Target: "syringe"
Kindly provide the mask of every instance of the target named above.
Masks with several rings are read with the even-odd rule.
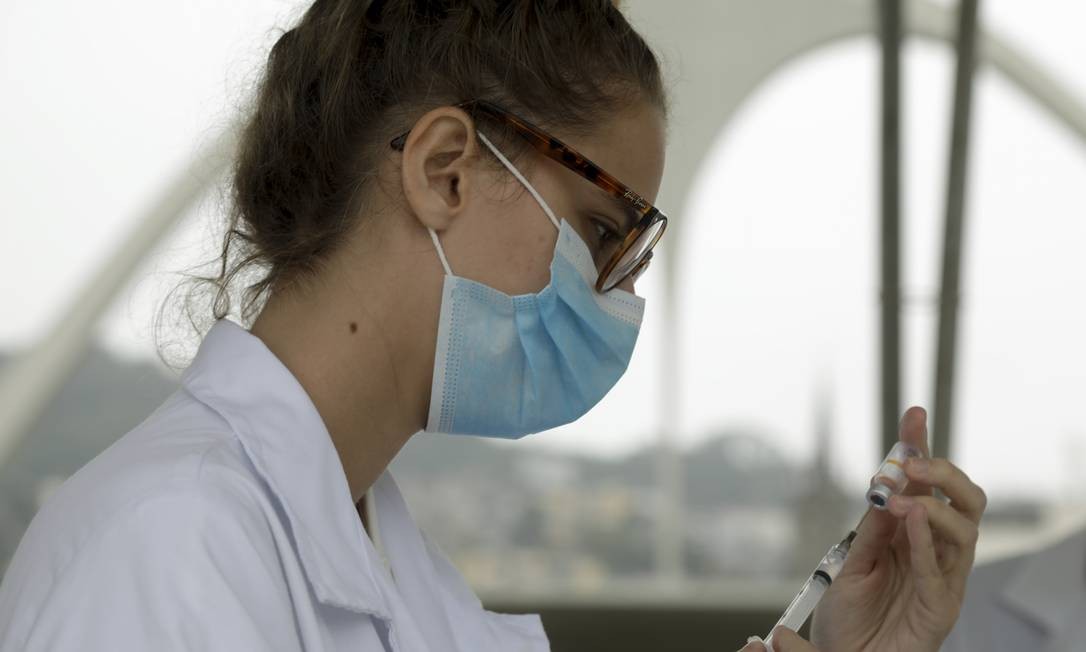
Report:
[[[852,542],[856,535],[856,531],[851,531],[847,537],[832,547],[822,559],[818,566],[786,609],[774,628],[782,625],[796,632],[802,627],[843,566]],[[767,649],[772,652],[772,630],[764,640]]]

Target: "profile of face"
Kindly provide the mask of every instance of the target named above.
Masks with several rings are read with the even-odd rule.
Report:
[[[412,124],[401,152],[387,145],[398,133],[389,133],[365,209],[345,243],[322,269],[318,282],[271,300],[252,329],[310,385],[327,385],[329,393],[344,394],[347,416],[325,418],[349,424],[373,420],[373,408],[364,409],[356,396],[371,390],[385,406],[398,406],[389,431],[415,432],[424,427],[430,410],[445,271],[430,233],[435,232],[453,274],[512,296],[538,293],[548,286],[559,233],[539,203],[484,143],[477,128],[507,157],[559,219],[567,221],[587,247],[599,272],[616,246],[633,225],[630,212],[615,201],[614,196],[577,173],[527,146],[518,150],[487,131],[487,120],[477,121],[459,107],[443,106],[427,111]],[[627,105],[585,136],[539,125],[651,203],[655,203],[664,167],[666,126],[663,111],[648,102]],[[615,288],[634,293],[633,280],[627,278]],[[298,339],[299,331],[319,333],[318,341]],[[326,404],[325,414],[337,408]]]
[[[447,11],[442,3],[313,3],[300,22],[274,44],[257,106],[240,142],[233,184],[235,203],[223,259],[223,284],[251,265],[265,273],[246,289],[247,307],[261,307],[250,329],[288,366],[310,394],[355,477],[369,478],[385,451],[390,458],[405,439],[426,426],[438,372],[451,355],[438,338],[455,302],[451,288],[478,284],[470,291],[504,305],[479,307],[464,359],[546,349],[554,365],[519,364],[505,356],[503,376],[491,357],[475,376],[470,398],[510,404],[490,389],[523,387],[541,413],[574,405],[564,394],[543,405],[532,388],[577,386],[586,396],[576,411],[597,400],[626,370],[646,302],[631,296],[635,279],[617,280],[644,269],[641,246],[623,260],[614,255],[633,225],[632,211],[606,190],[498,126],[499,119],[479,108],[451,105],[458,100],[490,101],[532,123],[572,148],[648,203],[655,204],[664,167],[666,95],[656,56],[613,3],[552,3],[527,12],[532,3],[463,3],[463,10]],[[533,306],[537,325],[566,311],[564,326],[495,338],[497,330],[528,329],[525,305]],[[616,272],[597,284],[610,290],[601,295],[592,282],[590,265]],[[570,105],[592,108],[579,114],[590,127],[571,128]],[[665,223],[658,213],[643,213],[659,218],[640,244],[648,244]],[[443,98],[449,105],[416,107],[412,99]],[[365,48],[364,74],[355,74],[361,48]],[[509,158],[508,169],[489,145]],[[509,298],[537,294],[535,302]],[[544,205],[563,225],[557,230]]]
[[[423,115],[412,128],[403,150],[400,174],[408,214],[416,219],[418,234],[426,235],[425,226],[437,231],[453,272],[511,295],[535,293],[547,285],[557,232],[541,207],[476,136],[476,124],[466,112],[456,107],[439,107]],[[664,167],[665,125],[661,111],[647,103],[637,103],[614,115],[588,136],[567,135],[558,130],[551,132],[653,204],[658,192]],[[560,219],[566,219],[590,249],[599,270],[607,261],[600,252],[624,237],[633,224],[629,213],[618,206],[611,195],[576,173],[530,149],[512,161]],[[633,280],[627,279],[619,287],[633,293]],[[477,128],[487,131],[484,122]]]

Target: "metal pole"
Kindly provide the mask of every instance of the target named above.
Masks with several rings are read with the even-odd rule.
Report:
[[[878,7],[879,31],[881,46],[881,254],[881,422],[882,451],[889,450],[897,440],[900,405],[900,143],[900,47],[902,39],[902,10],[900,0],[875,0]]]
[[[965,189],[973,75],[975,67],[978,0],[960,0],[959,9],[957,48],[957,61],[950,147],[940,303],[940,317],[938,329],[938,350],[936,364],[934,417],[932,423],[932,454],[943,458],[948,455],[950,446],[956,347],[957,323],[960,283],[961,249],[963,233]]]
[[[660,300],[664,303],[662,331],[662,366],[660,378],[661,404],[661,421],[659,425],[658,454],[656,461],[656,481],[659,499],[655,532],[654,562],[661,589],[678,590],[684,578],[684,551],[683,546],[685,526],[684,501],[684,468],[676,432],[679,421],[680,374],[679,370],[678,265],[673,262],[673,248],[668,251],[666,262],[662,269],[665,287]]]

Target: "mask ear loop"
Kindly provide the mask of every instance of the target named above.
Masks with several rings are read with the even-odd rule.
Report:
[[[428,231],[434,244],[443,267],[447,276],[453,276],[451,269],[444,251],[439,241],[438,235],[436,233],[432,228],[428,227]]]
[[[482,132],[477,130],[477,135],[502,163],[525,187],[541,207],[555,228],[560,230],[560,225],[558,220],[551,209],[542,198],[538,192],[516,168],[492,143]],[[453,274],[436,232],[428,226],[428,231],[434,244],[443,267],[447,275],[452,276]]]
[[[490,149],[503,164],[526,188],[541,207],[556,229],[560,229],[559,222],[553,212],[533,186],[528,181],[496,147],[491,142],[481,131],[477,130],[477,135]]]

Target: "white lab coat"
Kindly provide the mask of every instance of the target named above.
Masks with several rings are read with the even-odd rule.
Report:
[[[392,477],[386,471],[372,488],[379,534],[389,569],[364,531],[333,443],[312,401],[297,380],[261,340],[230,320],[220,320],[211,328],[177,390],[143,422],[69,478],[42,507],[25,534],[0,586],[0,652],[75,651],[193,651],[538,652],[550,649],[538,615],[507,615],[486,611],[454,567],[418,530]]]
[[[942,648],[942,652],[1086,652],[1086,530],[1081,530],[1039,551],[976,567],[968,580],[966,596],[959,619]]]

